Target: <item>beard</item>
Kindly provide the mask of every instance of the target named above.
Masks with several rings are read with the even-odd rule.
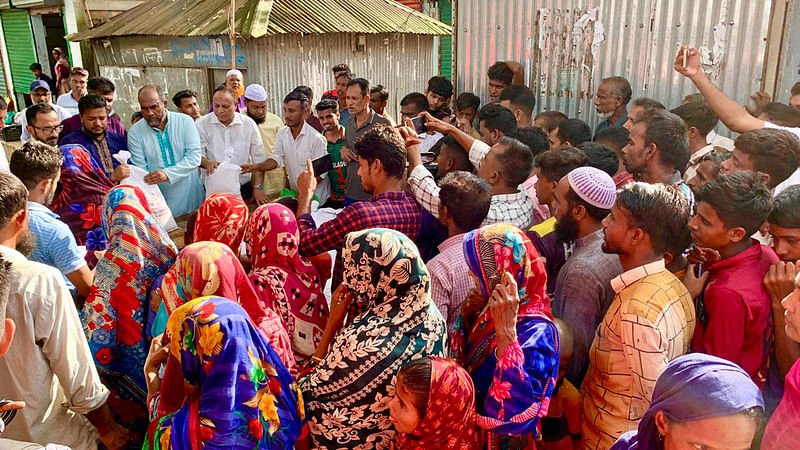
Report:
[[[605,253],[610,254],[620,254],[620,250],[618,246],[617,245],[613,243],[608,241],[604,232],[603,238],[604,236],[604,238],[603,242],[601,246],[601,250]]]
[[[606,120],[612,116],[614,111],[610,111],[610,112],[601,113],[599,112],[597,113],[599,118],[602,120]]]
[[[160,117],[156,118],[145,119],[147,123],[150,127],[158,127],[164,122],[165,116],[163,113]]]
[[[27,230],[20,239],[17,243],[16,250],[23,254],[27,258],[32,254],[36,246],[36,238],[34,234],[29,230]]]
[[[570,244],[576,240],[578,236],[578,224],[572,216],[571,214],[566,214],[563,218],[559,218],[556,222],[554,231],[556,239],[559,242]]]
[[[256,124],[261,124],[265,122],[266,116],[262,116],[260,117],[251,115],[249,111],[247,111],[247,116],[251,118]]]

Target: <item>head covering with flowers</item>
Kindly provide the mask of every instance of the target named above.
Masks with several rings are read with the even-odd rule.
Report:
[[[206,199],[198,210],[195,221],[193,237],[194,241],[213,241],[225,244],[238,256],[248,219],[249,211],[247,205],[242,199],[235,195],[223,193],[218,193],[210,196]]]

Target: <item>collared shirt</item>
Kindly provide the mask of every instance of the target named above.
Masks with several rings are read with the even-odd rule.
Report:
[[[66,136],[82,129],[82,122],[79,114],[77,114],[64,120],[60,124],[64,127],[59,135],[59,145],[64,143],[60,141],[66,137]],[[127,139],[127,130],[123,124],[117,118],[109,115],[107,121],[107,131],[115,133]]]
[[[597,126],[595,130],[595,134],[603,130],[612,126],[608,119],[601,121]],[[614,123],[613,126],[623,126],[627,120],[628,112],[626,111],[621,118]]]
[[[630,173],[626,171],[621,172],[616,174],[612,178],[615,184],[616,189],[620,189],[630,182],[635,181],[633,177]]]
[[[78,247],[73,234],[68,226],[60,220],[59,216],[42,204],[28,201],[28,205],[30,230],[36,238],[36,245],[29,259],[58,269],[64,276],[83,267],[86,263]],[[70,289],[74,286],[65,278],[66,283]]]
[[[127,150],[127,141],[124,137],[109,131],[96,138],[88,134],[82,129],[81,129],[66,136],[60,141],[59,145],[76,144],[80,145],[86,149],[103,170],[106,176],[110,178],[114,168],[119,165],[119,161],[112,156],[121,151]]]
[[[686,170],[683,177],[683,181],[687,182],[695,176],[697,172],[697,168],[700,164],[700,160],[706,155],[714,151],[714,145],[708,144],[697,151],[690,156],[689,162]]]
[[[97,431],[82,415],[97,409],[105,403],[110,391],[100,381],[76,308],[60,273],[54,268],[28,260],[17,251],[5,246],[0,246],[0,254],[12,264],[6,317],[15,320],[16,330],[8,351],[0,360],[0,398],[26,401],[26,407],[18,412],[16,419],[6,427],[3,437],[17,440],[65,445],[77,450],[96,448]]]
[[[312,217],[308,214],[298,217],[298,223],[300,234],[300,253],[304,256],[308,257],[332,250],[338,250],[332,283],[332,291],[342,282],[343,264],[341,252],[345,237],[348,233],[377,227],[392,229],[403,233],[416,243],[420,230],[420,217],[422,209],[410,194],[403,192],[385,192],[371,197],[366,201],[355,203],[346,207],[333,219],[317,227]]]
[[[147,171],[163,170],[169,179],[158,185],[174,217],[190,213],[200,207],[205,196],[198,169],[202,158],[201,142],[197,128],[193,119],[185,114],[167,111],[167,124],[164,131],[149,126],[145,120],[138,121],[129,131],[128,145],[131,156],[130,163]]]
[[[499,223],[506,223],[516,226],[525,231],[531,226],[533,218],[533,204],[525,188],[518,188],[517,193],[505,194],[497,194],[492,196],[489,211],[486,218],[481,225],[483,226]],[[418,165],[411,173],[408,178],[408,183],[414,196],[427,211],[438,218],[440,188],[436,184],[432,175],[423,165]],[[476,140],[469,152],[470,160],[476,169],[480,167],[490,147],[484,143]]]
[[[589,353],[590,366],[582,385],[584,421],[582,429],[586,448],[610,448],[619,436],[634,429],[649,406],[656,380],[670,361],[687,352],[695,324],[695,311],[692,299],[682,282],[666,269],[663,259],[626,271],[612,280],[611,284],[616,294],[597,331]]]
[[[195,122],[199,133],[203,155],[207,159],[218,162],[227,162],[239,166],[250,163],[259,163],[265,160],[263,144],[256,123],[249,117],[240,113],[235,113],[232,122],[227,126],[221,123],[215,113],[209,113]],[[245,184],[251,180],[251,174],[240,174],[239,179],[239,185]]]
[[[266,111],[265,119],[262,123],[257,124],[264,149],[264,156],[266,160],[273,154],[278,131],[284,124],[282,119],[276,115]],[[286,174],[285,169],[281,167],[264,173],[264,192],[270,198],[277,198],[286,185]]]
[[[689,187],[683,180],[681,176],[679,171],[675,171],[666,184],[673,185],[680,190],[686,200],[690,215],[694,214],[695,203],[695,199],[693,191]]]
[[[621,274],[622,270],[618,255],[606,253],[602,251],[603,230],[601,229],[576,240],[573,251],[560,270],[556,279],[555,294],[552,305],[554,315],[564,321],[572,331],[574,338],[573,355],[566,375],[568,379],[577,385],[581,382],[589,363],[588,356],[590,347],[594,338],[595,330],[603,318],[615,295],[610,283],[611,279]]]
[[[346,179],[346,165],[341,156],[341,149],[345,146],[346,142],[344,128],[340,127],[338,138],[334,143],[326,138],[328,155],[329,153],[332,159],[333,169],[328,172],[328,177],[330,181],[331,189],[331,200],[344,201],[345,197]]]
[[[345,124],[345,134],[348,148],[355,153],[355,144],[358,139],[371,128],[377,124],[389,124],[388,120],[369,109],[369,114],[367,120],[359,126],[356,125],[357,117],[350,115]],[[345,190],[345,197],[352,200],[359,201],[365,200],[370,197],[363,189],[360,176],[358,174],[359,164],[358,160],[347,163],[347,180]]]
[[[535,185],[538,180],[538,176],[533,175],[520,185],[527,190],[533,206],[533,216],[532,225],[538,224],[551,217],[551,213],[547,205],[542,205],[538,200],[535,189]]]
[[[293,137],[291,129],[287,126],[280,128],[277,135],[273,154],[269,158],[277,162],[279,167],[285,167],[288,177],[291,189],[297,192],[297,180],[299,175],[307,169],[307,160],[311,160],[327,154],[327,146],[325,138],[305,122],[297,138]],[[330,185],[326,173],[318,184],[315,193],[321,205],[330,197]]]
[[[56,104],[68,110],[71,116],[75,115],[79,113],[78,102],[72,95],[72,91],[69,92],[61,95],[60,94],[57,98]]]
[[[730,361],[742,367],[751,377],[756,384],[763,388],[766,381],[770,345],[772,336],[771,304],[770,299],[763,285],[763,279],[772,264],[778,263],[779,259],[771,248],[752,241],[753,245],[746,250],[734,256],[717,262],[709,268],[709,278],[702,300],[702,309],[698,314],[700,326],[696,327],[692,343],[693,351],[711,354]]]
[[[463,245],[463,239],[466,233],[462,233],[450,237],[438,246],[439,254],[427,262],[427,266],[431,279],[431,298],[447,322],[448,333],[453,330],[453,326],[461,311],[461,307],[470,290],[474,285],[473,279],[469,275],[469,271],[464,254]]]
[[[23,144],[28,141],[31,137],[30,133],[27,130],[27,122],[26,115],[27,107],[14,116],[14,121],[22,127],[21,141]],[[66,109],[56,104],[50,104],[55,110],[59,118],[59,121],[63,123],[63,121],[69,118],[73,115]]]

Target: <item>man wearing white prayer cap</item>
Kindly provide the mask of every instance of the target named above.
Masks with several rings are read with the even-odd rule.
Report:
[[[605,314],[614,297],[615,293],[609,281],[623,272],[617,254],[609,254],[602,251],[603,235],[602,221],[609,213],[616,198],[615,182],[607,173],[593,167],[578,167],[559,180],[552,203],[553,214],[556,219],[555,232],[557,239],[572,248],[572,252],[560,270],[555,284],[555,297],[552,304],[554,315],[564,321],[574,334],[574,349],[570,364],[566,368],[566,379],[579,387],[589,365],[588,356],[595,330]]]
[[[251,118],[257,125],[263,145],[266,160],[272,155],[278,130],[283,126],[283,120],[278,116],[267,111],[267,94],[264,88],[258,84],[249,84],[244,92],[244,97],[247,116]],[[267,199],[274,200],[278,198],[281,192],[287,185],[286,171],[282,166],[274,170],[264,172],[263,191]],[[261,189],[257,184],[255,189]]]
[[[244,81],[242,72],[237,69],[232,69],[227,71],[224,86],[232,90],[236,94],[235,105],[235,111],[237,112],[244,113],[246,108],[243,93],[244,95]],[[213,112],[213,101],[210,108],[210,112]]]

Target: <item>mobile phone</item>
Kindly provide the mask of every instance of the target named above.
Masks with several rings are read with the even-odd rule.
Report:
[[[435,153],[431,152],[422,152],[420,155],[423,164],[427,164],[432,163],[436,160],[436,156]]]
[[[333,170],[333,163],[331,154],[326,154],[311,161],[315,177],[320,177],[329,172],[327,171]]]
[[[424,124],[427,122],[427,118],[421,115],[411,119],[412,122],[417,135],[419,135],[427,133],[427,128]]]

